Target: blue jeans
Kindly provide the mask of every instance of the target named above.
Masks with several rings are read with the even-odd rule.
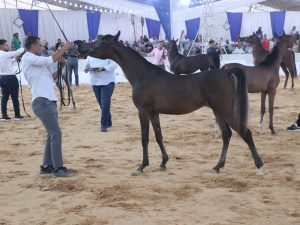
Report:
[[[77,87],[79,85],[78,70],[78,62],[71,62],[73,63],[69,63],[67,64],[69,79],[71,86],[72,84],[72,73],[74,70],[75,79],[75,83]]]
[[[94,93],[98,102],[100,106],[101,112],[101,127],[104,128],[110,127],[112,124],[112,119],[110,111],[111,102],[111,98],[114,90],[115,84],[116,83],[112,82],[107,85],[92,86],[93,88]]]

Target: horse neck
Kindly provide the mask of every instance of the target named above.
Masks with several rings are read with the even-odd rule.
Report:
[[[282,58],[285,53],[287,49],[287,43],[283,42],[279,42],[278,47],[279,52],[277,57],[274,62],[274,65],[277,70],[278,67],[278,71],[282,60]]]
[[[173,45],[170,49],[169,56],[172,57],[172,58],[177,56],[178,55],[179,55],[177,46],[175,45],[177,44]]]
[[[140,80],[142,79],[149,70],[148,67],[154,66],[146,60],[141,56],[134,52],[134,50],[124,46],[120,44],[118,44],[113,47],[113,52],[111,57],[110,58],[119,64],[123,71],[130,84],[133,86]]]

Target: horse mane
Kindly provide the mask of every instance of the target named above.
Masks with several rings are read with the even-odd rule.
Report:
[[[267,55],[264,61],[263,61],[258,65],[267,66],[272,65],[278,57],[279,53],[279,45],[277,45],[279,44],[275,45],[271,52]]]

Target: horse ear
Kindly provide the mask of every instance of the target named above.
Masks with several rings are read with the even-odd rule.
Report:
[[[283,35],[284,37],[286,35],[284,30]]]
[[[118,32],[114,37],[115,40],[118,40],[120,35],[120,31],[118,31]]]
[[[178,42],[178,38],[174,41],[177,43]]]
[[[256,35],[254,31],[253,34],[254,35]]]

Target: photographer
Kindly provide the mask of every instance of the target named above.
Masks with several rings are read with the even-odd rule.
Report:
[[[0,120],[5,121],[12,119],[7,115],[7,103],[10,95],[11,96],[13,104],[15,115],[14,120],[20,120],[25,117],[20,115],[20,110],[18,97],[19,93],[19,85],[18,80],[16,76],[16,71],[14,65],[16,61],[16,57],[20,56],[24,51],[23,47],[15,51],[9,52],[9,46],[7,41],[1,38],[0,43],[0,84],[2,92],[1,107],[2,112],[2,116]]]
[[[162,69],[165,70],[165,60],[167,56],[167,51],[163,46],[163,41],[159,41],[158,43],[158,47],[153,49],[147,56],[151,56],[154,57],[153,62],[154,65],[156,65]]]

